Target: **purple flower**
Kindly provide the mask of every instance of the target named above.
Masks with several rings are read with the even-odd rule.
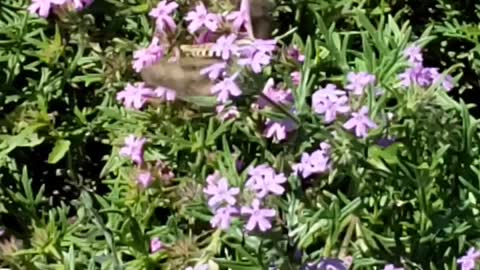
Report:
[[[264,67],[269,65],[272,57],[266,53],[265,52],[257,51],[258,52],[251,51],[247,51],[243,56],[243,57],[238,60],[238,64],[242,66],[248,66],[253,72],[257,74],[262,72],[263,67]]]
[[[288,49],[287,52],[288,56],[298,62],[303,63],[305,59],[305,57],[295,45],[294,46]]]
[[[241,95],[241,89],[239,88],[235,82],[235,80],[238,75],[238,72],[231,77],[225,78],[221,81],[214,85],[211,90],[211,93],[216,95],[217,96],[217,100],[221,103],[225,103],[229,100],[230,96],[232,96],[236,97]]]
[[[345,262],[339,259],[333,258],[325,258],[318,264],[316,270],[346,270],[350,267],[347,267]]]
[[[271,101],[277,104],[285,104],[283,105],[289,104],[293,101],[293,97],[290,89],[284,90],[279,89],[275,88],[274,82],[273,78],[269,78],[266,83],[264,87],[262,92],[266,97],[270,99],[270,101],[269,101],[262,97],[259,98],[257,102],[259,108],[263,108],[268,105],[269,105]]]
[[[230,206],[225,206],[227,207],[222,207],[215,210],[215,214],[213,218],[212,218],[210,222],[213,228],[219,228],[223,230],[227,230],[230,226],[232,219],[234,215],[238,214],[239,210],[234,207]]]
[[[215,56],[220,57],[220,55],[223,60],[228,60],[231,56],[237,52],[237,47],[235,44],[237,37],[235,34],[229,34],[228,36],[226,35],[221,36],[216,42],[210,49],[213,53]]]
[[[365,72],[353,73],[355,72],[351,72],[347,75],[347,79],[348,83],[345,87],[345,89],[351,91],[355,95],[361,95],[363,94],[365,89],[368,85],[372,85],[375,84],[376,79],[374,75]]]
[[[215,208],[225,202],[228,205],[235,205],[236,201],[235,195],[239,195],[240,189],[238,188],[229,188],[227,179],[222,177],[215,182],[217,183],[209,183],[205,189],[204,187],[204,193],[210,196],[208,203],[209,207]],[[208,178],[207,181],[208,182]]]
[[[405,49],[403,53],[406,58],[407,56],[408,62],[414,65],[422,65],[423,61],[423,56],[421,52],[421,48],[415,45],[413,45]]]
[[[193,11],[188,12],[187,16],[186,16],[185,20],[190,22],[188,26],[188,31],[193,34],[194,33],[203,26],[204,26],[211,31],[214,32],[218,29],[218,20],[217,15],[209,13],[203,3],[204,2],[199,2]]]
[[[416,65],[418,66],[411,67],[405,70],[405,72],[401,73],[399,76],[402,86],[407,87],[414,85],[417,85],[424,88],[428,87],[431,85],[438,74],[437,70],[433,68],[425,68],[420,65]]]
[[[141,185],[142,187],[146,189],[147,188],[151,185],[153,181],[153,177],[151,173],[148,171],[142,171],[144,172],[140,172],[137,176],[137,183]]]
[[[290,74],[292,81],[293,85],[295,86],[299,86],[301,81],[301,73],[299,71],[295,71]]]
[[[404,270],[404,268],[402,267],[397,268],[392,264],[387,264],[389,265],[385,265],[384,270]]]
[[[157,6],[150,11],[149,14],[152,17],[156,19],[156,26],[158,31],[160,32],[164,32],[167,30],[174,32],[176,29],[176,25],[171,15],[178,7],[179,5],[175,2],[169,2],[168,4],[167,0],[162,0],[164,1],[159,2]]]
[[[93,3],[93,0],[72,0],[73,2],[74,7],[78,12],[78,10],[82,10],[83,8],[87,7]]]
[[[240,114],[236,106],[229,106],[227,109],[225,105],[219,105],[216,107],[217,115],[218,113],[218,118],[222,121],[230,120],[231,119],[235,119],[239,118]]]
[[[150,242],[150,250],[152,254],[157,252],[164,248],[164,244],[158,239],[160,238],[152,238]]]
[[[263,67],[269,65],[272,58],[272,54],[276,47],[276,40],[268,40],[256,39],[252,44],[244,46],[238,49],[241,57],[238,61],[239,65],[246,66],[250,67],[254,73],[260,73]]]
[[[55,5],[61,5],[65,4],[68,0],[32,0],[32,4],[28,7],[28,11],[32,14],[37,14],[40,16],[45,18],[48,17],[51,8]]]
[[[176,93],[174,90],[164,87],[156,87],[154,91],[155,97],[159,98],[163,101],[171,102],[176,100]]]
[[[253,168],[251,168],[248,173],[250,176],[245,185],[246,187],[255,192],[258,198],[262,198],[268,195],[269,193],[277,195],[282,195],[285,190],[281,185],[287,181],[284,173],[276,174],[274,169],[264,164]]]
[[[203,75],[208,75],[209,79],[213,81],[219,78],[225,74],[225,71],[227,67],[227,63],[225,62],[219,62],[221,63],[216,63],[209,66],[200,70],[200,74]]]
[[[245,227],[248,231],[252,231],[257,227],[263,232],[267,231],[272,227],[271,223],[269,219],[275,217],[276,213],[275,209],[260,208],[260,202],[258,199],[254,199],[250,207],[245,207],[245,206],[241,208],[241,213],[245,215],[249,215],[248,221]]]
[[[312,96],[312,105],[313,109],[316,113],[324,115],[324,119],[326,123],[330,123],[334,121],[339,113],[342,114],[349,112],[350,108],[348,104],[348,99],[343,91],[338,90],[334,84],[328,84],[325,88],[317,90]]]
[[[119,102],[123,102],[123,104],[126,108],[133,109],[131,108],[137,109],[141,109],[147,101],[148,97],[153,95],[154,93],[152,89],[146,87],[145,83],[137,83],[133,85],[129,84],[128,83],[124,90],[118,92],[116,98]]]
[[[327,172],[331,168],[330,157],[330,145],[326,143],[320,143],[320,149],[316,150],[310,154],[306,153],[303,153],[301,159],[300,163],[293,165],[292,170],[297,174],[301,174],[303,178],[306,178],[313,174],[318,174]]]
[[[242,0],[239,11],[235,11],[231,13],[226,16],[226,19],[232,23],[233,30],[236,32],[240,32],[242,29],[242,27],[246,29],[247,32],[250,37],[253,37],[253,30],[251,24],[250,9],[250,5],[249,0]]]
[[[480,251],[477,250],[473,247],[472,247],[466,252],[468,253],[456,261],[458,262],[457,263],[461,265],[461,270],[472,270],[474,269],[476,265],[476,261],[480,258]]]
[[[130,157],[130,159],[139,165],[143,163],[143,149],[145,142],[146,144],[146,139],[141,137],[137,137],[134,135],[130,135],[124,139],[124,144],[125,144],[120,150],[120,155],[126,157]]]
[[[164,48],[158,44],[160,40],[156,37],[154,37],[151,43],[147,48],[143,48],[135,51],[134,54],[133,68],[134,68],[136,72],[140,72],[144,68],[156,63],[163,58],[164,54]]]
[[[366,107],[362,107],[358,112],[354,112],[352,113],[352,117],[345,123],[344,123],[343,127],[349,130],[354,129],[355,129],[355,134],[356,136],[361,138],[365,138],[368,134],[369,129],[372,129],[377,127],[377,125],[369,118],[368,113],[368,108]]]
[[[287,133],[292,131],[296,128],[295,121],[294,123],[291,119],[281,120],[274,120],[268,119],[265,124],[266,124],[266,128],[265,129],[264,134],[266,138],[272,138],[273,143],[278,143],[283,140],[287,138]]]

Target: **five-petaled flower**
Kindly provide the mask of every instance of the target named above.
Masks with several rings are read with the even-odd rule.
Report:
[[[52,8],[56,6],[62,5],[68,2],[67,0],[33,0],[31,4],[28,8],[29,12],[32,14],[37,14],[42,17],[48,17],[49,14],[51,9]]]
[[[364,106],[357,112],[353,112],[351,117],[347,122],[343,124],[343,127],[349,130],[353,129],[355,130],[355,134],[357,137],[364,138],[368,135],[369,130],[377,127],[377,125],[369,118],[368,113],[368,108]]]
[[[140,72],[144,68],[154,64],[160,60],[161,60],[164,55],[164,48],[159,45],[159,39],[155,36],[152,41],[148,47],[140,49],[135,51],[133,55],[134,59],[133,63],[133,67],[136,72]]]
[[[331,168],[330,155],[330,144],[323,142],[320,145],[320,149],[316,150],[310,154],[308,153],[303,153],[301,159],[300,163],[294,164],[292,167],[294,173],[299,174],[304,178],[306,178],[314,174],[318,174],[327,172]]]
[[[423,63],[423,56],[421,52],[421,48],[419,46],[415,45],[411,45],[411,46],[406,48],[403,53],[404,56],[407,57],[408,60],[410,64],[414,65],[418,65]]]
[[[218,16],[214,14],[208,12],[203,2],[199,2],[193,11],[188,12],[185,20],[190,22],[187,28],[190,33],[194,33],[202,27],[205,26],[209,30],[213,32],[217,30],[218,26]]]
[[[355,95],[361,95],[364,93],[365,89],[367,86],[375,84],[376,80],[375,76],[366,72],[359,72],[357,73],[351,72],[347,75],[347,79],[348,83],[345,87],[345,89],[351,91]]]
[[[148,100],[148,96],[149,97],[155,94],[152,89],[146,87],[145,83],[136,83],[133,85],[128,83],[125,89],[117,93],[116,99],[121,102],[122,102],[125,107],[130,109],[134,108],[135,109],[141,109]]]
[[[141,137],[136,137],[136,136],[132,134],[130,135],[124,139],[124,145],[120,150],[120,154],[121,156],[130,157],[130,159],[139,165],[143,163],[143,149],[145,142],[146,144],[146,139]]]
[[[200,70],[200,74],[203,75],[207,75],[209,79],[213,81],[220,78],[221,76],[225,75],[225,71],[227,67],[227,63],[225,62],[221,62],[219,63],[215,63]]]
[[[157,6],[150,11],[149,14],[151,17],[155,18],[156,22],[157,31],[160,32],[170,31],[173,32],[176,30],[176,25],[174,20],[171,14],[177,9],[179,5],[175,2],[169,2],[166,0],[162,0],[164,1],[159,2]]]
[[[228,205],[233,205],[237,202],[235,196],[239,194],[240,189],[235,187],[229,189],[229,185],[227,179],[222,177],[214,182],[216,183],[210,182],[204,190],[204,193],[210,196],[208,201],[208,205],[212,208],[216,208],[225,203]]]
[[[348,99],[344,92],[337,89],[335,85],[329,84],[324,88],[322,88],[316,91],[312,96],[312,105],[313,109],[316,113],[324,115],[324,119],[326,123],[330,123],[334,121],[338,114],[344,114],[350,111],[350,108],[348,104]]]
[[[241,90],[235,82],[236,77],[237,79],[238,73],[237,73],[233,75],[233,76],[225,78],[216,84],[211,88],[211,93],[216,95],[217,96],[217,100],[221,103],[226,103],[232,95],[234,97],[240,96],[242,92]]]
[[[236,54],[238,49],[238,48],[235,43],[237,36],[234,34],[230,34],[228,35],[224,35],[217,39],[217,41],[212,46],[210,49],[213,54],[218,57],[220,57],[224,60],[228,60],[231,56]]]
[[[257,226],[260,231],[264,232],[270,229],[272,226],[270,219],[276,216],[276,212],[274,209],[260,208],[260,202],[258,199],[254,199],[250,207],[243,206],[241,209],[241,214],[250,216],[249,217],[248,221],[245,227],[248,231],[253,231]]]
[[[215,210],[214,216],[213,217],[210,222],[213,228],[219,228],[223,230],[227,230],[230,226],[231,223],[234,216],[235,215],[239,213],[238,209],[234,207],[230,206],[224,206],[226,207],[221,207]]]
[[[286,189],[282,186],[287,180],[283,173],[277,174],[274,169],[270,167],[265,164],[263,164],[253,168],[249,169],[248,175],[250,176],[245,185],[246,187],[255,192],[258,198],[262,198],[266,196],[270,193],[277,195],[282,195]]]

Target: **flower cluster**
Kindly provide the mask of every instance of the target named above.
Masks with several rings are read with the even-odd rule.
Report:
[[[207,185],[204,189],[204,193],[208,196],[208,205],[214,214],[210,222],[212,227],[227,230],[230,226],[234,217],[242,215],[248,218],[245,228],[248,231],[252,231],[257,228],[263,232],[269,230],[272,226],[270,221],[276,214],[276,210],[262,207],[263,202],[266,197],[270,195],[282,195],[285,190],[282,184],[286,183],[286,178],[282,173],[277,174],[273,168],[263,164],[248,170],[249,178],[245,184],[244,194],[240,194],[240,189],[236,187],[229,187],[228,180],[221,176],[218,171],[207,177]],[[250,204],[246,205],[238,206],[237,196],[246,195],[245,191],[250,191],[255,195]]]
[[[446,91],[450,91],[454,87],[453,80],[451,76],[447,75],[443,78],[438,68],[430,67],[424,67],[423,62],[423,55],[421,54],[421,50],[417,45],[413,45],[404,50],[404,55],[408,60],[408,61],[411,66],[399,75],[400,83],[403,87],[409,87],[414,85],[418,86],[422,88],[427,88],[434,84],[439,83]]]
[[[291,90],[281,87],[280,84],[275,85],[273,78],[267,79],[267,81],[262,91],[262,95],[258,99],[256,103],[252,105],[253,110],[264,109],[275,109],[275,106],[281,106],[289,108],[293,114],[295,110],[293,106],[293,98]],[[271,138],[274,143],[279,143],[287,138],[287,134],[295,130],[297,127],[294,121],[290,118],[282,119],[275,119],[275,120],[267,118],[265,121],[264,137]]]
[[[131,109],[141,109],[147,102],[164,101],[174,101],[176,97],[176,92],[170,89],[163,87],[158,87],[154,89],[148,87],[142,82],[132,84],[128,84],[122,91],[118,92],[116,97],[118,101],[122,102],[125,107]]]
[[[75,10],[79,11],[87,7],[93,3],[93,0],[32,0],[32,2],[28,8],[29,14],[36,14],[40,16],[45,18],[49,16],[51,10],[53,10],[64,7],[71,8],[75,9]]]
[[[127,157],[135,163],[140,170],[138,172],[136,178],[138,184],[144,188],[148,188],[154,181],[156,179],[160,180],[165,183],[168,183],[174,176],[172,171],[161,161],[157,161],[157,163],[149,169],[148,168],[147,164],[145,164],[144,155],[144,146],[146,143],[146,139],[142,137],[138,137],[132,134],[124,138],[124,146],[120,149],[119,154],[124,157]]]
[[[356,136],[360,138],[363,138],[367,137],[369,130],[376,128],[377,126],[369,117],[368,112],[368,108],[364,106],[357,111],[351,112],[351,108],[348,98],[345,91],[338,89],[334,84],[328,84],[326,87],[318,89],[312,96],[312,107],[314,112],[323,116],[325,123],[330,123],[336,120],[338,115],[344,115],[350,112],[351,114],[350,119],[343,124],[343,127],[348,130],[353,130]],[[357,73],[349,73],[347,76],[347,81],[349,82],[345,88],[350,91],[356,96],[364,94],[366,87],[373,85],[375,81],[375,76],[364,72]]]
[[[303,153],[301,159],[300,163],[294,164],[292,168],[295,174],[300,174],[303,178],[307,178],[312,175],[325,173],[329,171],[332,165],[330,159],[330,146],[328,143],[322,142],[319,149],[316,150],[311,153]]]

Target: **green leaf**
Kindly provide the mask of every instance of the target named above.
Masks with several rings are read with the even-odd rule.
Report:
[[[52,150],[49,155],[48,159],[48,163],[53,164],[55,164],[63,158],[69,149],[71,144],[70,141],[66,140],[60,139],[55,144]]]

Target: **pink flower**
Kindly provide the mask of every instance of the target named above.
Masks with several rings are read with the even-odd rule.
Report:
[[[215,56],[220,57],[220,55],[223,60],[228,60],[232,55],[236,53],[238,48],[237,47],[234,42],[236,41],[237,37],[235,34],[229,34],[228,36],[224,35],[219,38],[216,42],[210,49],[213,53]]]
[[[218,113],[218,118],[222,121],[230,120],[231,119],[235,119],[239,118],[240,114],[236,106],[230,106],[227,108],[226,109],[225,105],[219,105],[216,107],[217,115]]]
[[[262,93],[270,100],[266,100],[264,97],[260,97],[257,102],[259,107],[259,108],[263,108],[268,105],[272,102],[276,103],[277,104],[282,104],[286,105],[292,103],[293,101],[293,97],[290,89],[284,90],[279,89],[275,88],[274,82],[273,78],[269,78],[266,83],[263,89]]]
[[[153,181],[153,177],[151,173],[148,171],[142,171],[144,172],[140,172],[137,176],[137,183],[141,185],[142,187],[146,189],[147,188],[151,185]]]
[[[296,128],[295,124],[292,120],[288,119],[280,121],[275,120],[275,121],[268,119],[266,122],[266,127],[264,133],[265,137],[268,138],[272,138],[273,143],[278,143],[283,140],[287,138],[287,133],[292,131]]]
[[[285,190],[281,184],[285,183],[287,180],[283,173],[277,174],[274,169],[264,164],[253,168],[251,168],[248,173],[250,176],[245,185],[246,187],[255,192],[258,198],[262,198],[268,195],[269,193],[277,195],[282,195]]]
[[[176,2],[172,2],[168,3],[167,0],[162,0],[164,1],[159,2],[156,8],[152,9],[149,13],[150,16],[156,19],[156,23],[157,29],[160,32],[164,32],[167,30],[174,32],[176,29],[176,25],[171,15],[178,7],[179,6]]]
[[[46,18],[49,14],[52,7],[56,5],[61,5],[65,4],[68,0],[32,0],[32,4],[28,7],[28,11],[32,14],[37,14],[42,17]]]
[[[468,253],[456,261],[458,262],[457,263],[461,265],[461,270],[471,270],[475,269],[476,263],[476,262],[480,257],[480,251],[477,250],[473,247],[472,247],[466,252]]]
[[[295,45],[294,46],[288,49],[287,52],[288,56],[300,63],[304,63],[303,62],[305,59],[305,57]]]
[[[230,206],[225,206],[227,207],[222,207],[215,210],[215,214],[213,218],[212,218],[210,222],[213,228],[219,228],[223,230],[227,230],[230,226],[232,219],[234,215],[238,214],[239,210],[234,207]]]
[[[331,167],[330,158],[330,145],[326,143],[320,143],[320,149],[316,150],[310,154],[306,153],[303,153],[301,159],[300,163],[293,165],[293,171],[297,174],[301,173],[303,178],[306,178],[314,174],[324,173],[328,171]]]
[[[299,71],[295,71],[290,74],[292,81],[293,85],[295,86],[299,86],[301,81],[301,73]]]
[[[377,127],[377,125],[369,118],[368,113],[368,108],[366,107],[362,107],[358,112],[354,112],[352,113],[352,117],[345,123],[344,123],[343,127],[350,130],[351,129],[355,129],[355,133],[357,137],[364,138],[368,135],[369,128],[370,129],[372,129]]]
[[[144,68],[154,64],[163,58],[165,52],[163,47],[159,45],[159,39],[156,37],[154,37],[151,43],[147,48],[143,48],[135,51],[134,54],[133,68],[134,68],[136,72],[140,72]]]
[[[348,104],[348,99],[343,91],[338,90],[334,84],[328,84],[325,88],[317,90],[312,96],[312,105],[313,109],[316,113],[324,115],[324,119],[326,123],[330,123],[334,121],[338,114],[343,114],[349,112],[350,108]]]
[[[408,60],[411,64],[416,65],[422,65],[423,61],[423,56],[421,52],[421,48],[420,47],[415,45],[411,45],[411,46],[405,49],[403,53],[405,57],[407,57]]]
[[[239,11],[235,11],[231,13],[226,16],[226,19],[232,23],[233,30],[236,32],[240,32],[244,27],[249,36],[253,38],[253,31],[251,23],[250,10],[250,5],[249,0],[242,0]]]
[[[248,231],[252,231],[257,227],[263,232],[267,231],[272,227],[271,223],[269,219],[275,217],[276,213],[275,209],[260,208],[260,202],[258,199],[254,199],[250,207],[241,207],[241,213],[245,215],[249,215],[248,221],[245,227]]]
[[[122,102],[125,107],[130,109],[133,108],[137,109],[141,109],[146,102],[148,97],[154,94],[152,89],[146,87],[144,83],[137,83],[133,85],[127,84],[126,88],[118,93],[117,94],[116,99],[121,102]]]
[[[155,253],[159,251],[164,248],[164,246],[163,242],[160,241],[159,238],[152,238],[150,242],[150,249],[151,253]]]
[[[201,69],[200,72],[201,75],[208,75],[209,79],[213,81],[219,78],[225,74],[225,71],[227,67],[227,63],[225,62],[219,62],[221,63],[216,63],[206,67],[206,68]]]
[[[204,2],[199,2],[193,11],[188,12],[187,16],[186,16],[185,20],[190,22],[188,26],[188,31],[193,34],[195,32],[203,26],[204,26],[211,31],[214,32],[218,29],[218,19],[217,15],[209,13],[203,3]]]
[[[133,161],[139,165],[143,163],[143,149],[145,142],[146,144],[146,139],[141,137],[137,137],[134,135],[128,135],[130,136],[126,137],[124,141],[125,145],[120,150],[120,155],[123,156],[128,157]]]
[[[227,179],[222,177],[215,183],[210,184],[210,182],[203,192],[210,196],[208,204],[211,208],[216,208],[222,204],[222,203],[226,203],[228,205],[233,205],[237,202],[235,196],[239,194],[240,190],[239,188],[229,188]]]
[[[260,73],[263,67],[269,65],[272,58],[273,51],[276,49],[276,40],[268,40],[256,39],[252,44],[242,47],[238,50],[240,53],[241,58],[238,61],[239,64],[243,66],[249,66],[254,73]]]
[[[164,87],[157,87],[156,89],[155,87],[154,93],[156,97],[162,99],[160,100],[170,102],[175,101],[176,97],[176,93],[174,90]]]
[[[345,87],[345,89],[351,91],[355,95],[361,95],[365,92],[364,91],[367,86],[375,84],[376,78],[374,75],[365,72],[353,73],[355,72],[351,72],[347,75],[347,79],[348,83]]]
[[[217,100],[221,103],[225,103],[229,100],[230,96],[232,96],[237,97],[241,95],[241,89],[236,85],[235,80],[238,75],[238,72],[231,77],[225,78],[221,81],[214,85],[211,90],[211,93],[216,95],[217,96]]]

